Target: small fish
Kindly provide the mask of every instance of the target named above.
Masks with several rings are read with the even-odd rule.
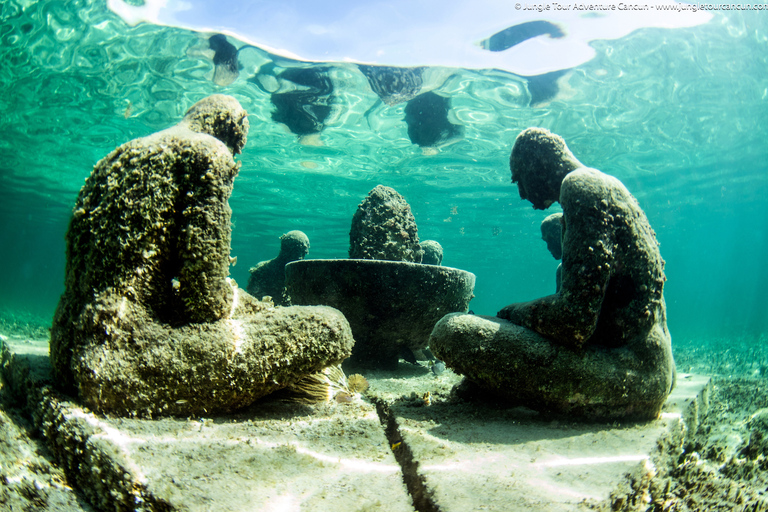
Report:
[[[124,112],[124,118],[127,119],[131,116],[132,110],[132,103],[129,99],[128,102],[128,103]]]
[[[439,360],[438,360],[431,366],[431,370],[434,375],[438,376],[440,375],[444,372],[446,367],[444,362]]]
[[[391,449],[394,450],[400,447],[402,443],[402,441],[400,441],[393,444],[391,444]]]
[[[349,403],[353,401],[354,399],[354,395],[344,391],[340,391],[335,395],[334,400],[338,403]]]

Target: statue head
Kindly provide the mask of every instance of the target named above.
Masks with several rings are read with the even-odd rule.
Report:
[[[562,233],[562,213],[556,213],[546,217],[541,224],[542,239],[546,242],[548,250],[556,260],[560,260],[562,257],[562,243],[561,239]]]
[[[560,187],[565,176],[572,171],[583,166],[573,155],[561,137],[542,128],[529,128],[518,134],[510,158],[510,168],[512,175],[512,182],[518,185],[520,197],[530,201],[535,209],[545,209],[555,202],[559,200]]]
[[[280,237],[281,243],[280,258],[289,261],[294,261],[303,259],[309,253],[310,243],[308,238],[303,232],[296,230],[284,234]]]
[[[181,123],[194,132],[203,133],[213,136],[225,144],[234,155],[241,152],[246,143],[249,126],[247,113],[237,100],[231,96],[215,94],[207,97],[194,104],[187,112]]]

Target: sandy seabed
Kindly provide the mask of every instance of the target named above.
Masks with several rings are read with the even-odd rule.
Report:
[[[628,479],[627,486],[613,494],[611,503],[599,509],[604,510],[682,511],[768,511],[768,443],[762,442],[766,430],[752,417],[760,410],[768,407],[768,337],[764,334],[759,336],[685,341],[672,344],[678,371],[712,376],[713,386],[708,414],[702,421],[699,430],[685,445],[683,453],[670,456],[654,475]]]
[[[602,511],[747,511],[768,510],[768,435],[762,443],[763,434],[751,417],[761,409],[768,408],[768,339],[764,335],[732,339],[717,339],[674,343],[675,357],[679,372],[713,376],[713,387],[708,415],[702,420],[698,433],[690,437],[682,453],[671,454],[657,463],[654,472],[628,474],[624,483],[612,493],[611,499],[599,504],[590,504],[589,508]],[[21,411],[17,408],[4,383],[0,380],[0,509],[14,511],[90,511],[94,509],[67,483],[66,475],[56,465]],[[39,338],[41,328],[5,321],[0,324],[0,336],[11,338]],[[381,389],[376,392],[406,400],[411,399],[402,379],[380,377],[374,380]],[[449,372],[435,383],[445,399],[450,393],[450,387],[459,379]],[[425,375],[435,379],[427,370],[414,368],[404,379]]]

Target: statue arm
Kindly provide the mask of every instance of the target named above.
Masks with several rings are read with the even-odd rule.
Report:
[[[500,310],[497,316],[537,332],[564,345],[580,347],[592,336],[596,327],[606,289],[612,273],[611,232],[606,213],[608,195],[599,182],[583,184],[583,179],[572,179],[570,174],[561,187],[561,202],[566,220],[563,242],[563,269],[562,286],[559,294],[548,296],[528,302],[511,304]]]
[[[230,222],[231,212],[228,203],[234,177],[238,167],[227,154],[219,158],[215,153],[211,156],[200,156],[187,164],[191,167],[187,175],[186,197],[182,198],[181,225],[178,243],[178,252],[180,263],[180,292],[189,320],[196,322],[210,322],[225,317],[231,311],[232,289],[225,281],[229,273],[229,261],[231,230]]]

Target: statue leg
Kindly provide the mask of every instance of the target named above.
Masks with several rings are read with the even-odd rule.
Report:
[[[326,307],[258,308],[242,290],[237,290],[245,297],[231,318],[208,323],[196,323],[175,327],[158,322],[141,306],[118,297],[100,297],[90,310],[90,325],[81,324],[86,330],[80,333],[84,342],[72,359],[75,363],[74,373],[81,399],[95,410],[130,416],[175,415],[202,415],[226,412],[249,405],[259,398],[348,357],[354,342],[348,322],[339,311]],[[105,333],[97,338],[95,332]]]
[[[457,313],[444,316],[436,325],[430,337],[430,350],[451,368],[490,393],[543,412],[566,413],[592,418],[622,418],[645,419],[656,418],[671,389],[671,378],[662,343],[656,344],[659,354],[651,354],[647,343],[641,354],[630,347],[610,348],[587,346],[580,350],[558,345],[530,330],[498,318]]]

